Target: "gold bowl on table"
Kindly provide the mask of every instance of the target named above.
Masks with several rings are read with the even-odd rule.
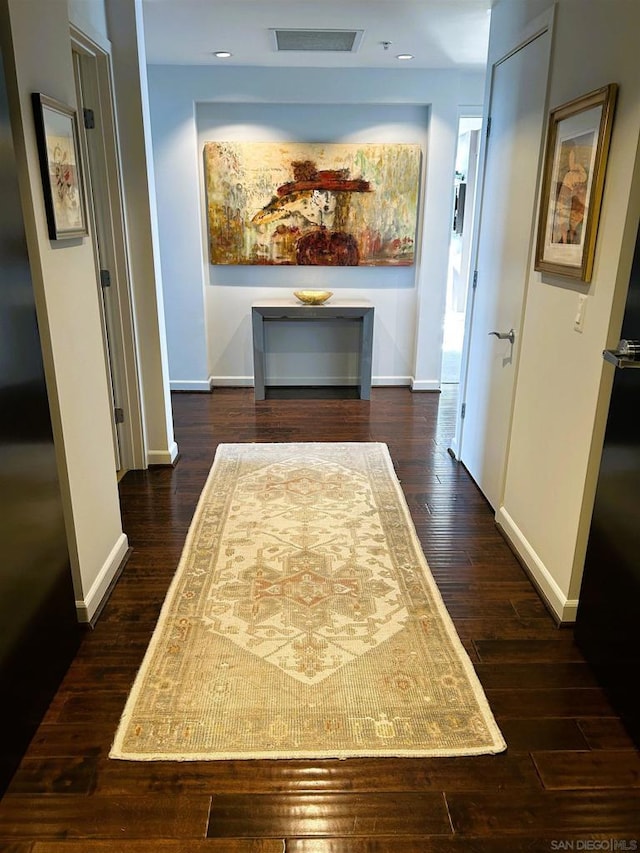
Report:
[[[321,290],[298,290],[293,293],[300,301],[306,304],[310,304],[317,305],[322,304],[328,300],[333,295],[333,291]]]

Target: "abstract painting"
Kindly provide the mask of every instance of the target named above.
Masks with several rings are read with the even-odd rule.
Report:
[[[207,142],[204,152],[210,264],[257,265],[408,266],[413,265],[420,179],[420,146],[416,144],[394,144]]]

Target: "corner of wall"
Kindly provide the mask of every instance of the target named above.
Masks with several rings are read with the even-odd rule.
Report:
[[[147,464],[150,466],[173,466],[179,454],[177,442],[173,441],[167,450],[153,450],[151,449],[147,451]]]
[[[500,507],[496,515],[496,523],[515,553],[541,596],[560,624],[571,623],[575,621],[578,603],[577,599],[569,599],[558,585],[529,542],[504,507]]]
[[[119,538],[99,571],[97,577],[89,590],[82,599],[76,599],[76,610],[79,622],[84,623],[92,623],[100,611],[122,571],[130,552],[127,536],[123,533]]]

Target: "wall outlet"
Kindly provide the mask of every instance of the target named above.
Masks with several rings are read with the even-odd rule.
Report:
[[[578,306],[574,321],[574,330],[579,333],[583,332],[585,317],[587,300],[587,296],[583,294],[578,296]]]

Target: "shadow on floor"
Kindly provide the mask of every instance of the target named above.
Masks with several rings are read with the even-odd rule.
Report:
[[[272,386],[265,389],[266,399],[276,400],[313,399],[359,399],[359,391],[357,386]]]

